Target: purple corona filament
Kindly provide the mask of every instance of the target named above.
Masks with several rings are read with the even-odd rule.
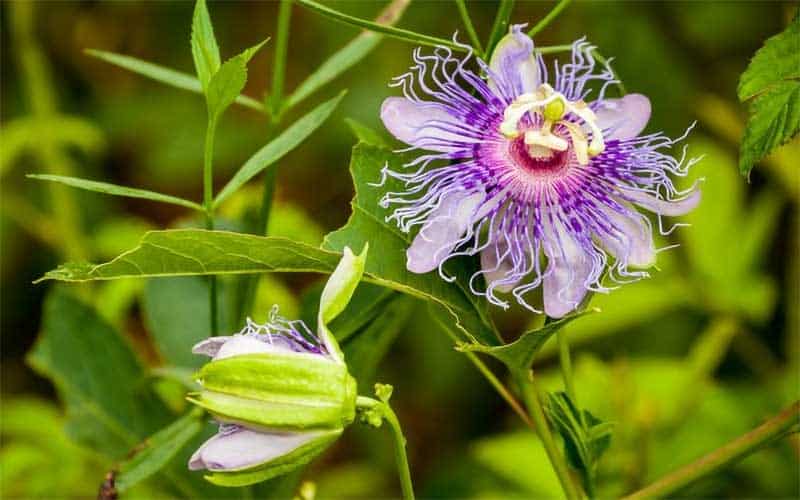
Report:
[[[657,213],[660,231],[666,235],[660,217],[686,214],[698,204],[701,192],[694,186],[681,192],[672,180],[686,175],[694,160],[685,161],[685,146],[679,158],[667,154],[678,141],[659,133],[640,135],[650,117],[650,102],[645,96],[633,93],[618,99],[605,98],[608,86],[617,83],[609,67],[598,65],[592,54],[594,47],[582,39],[573,44],[570,62],[554,65],[550,74],[541,55],[534,52],[532,40],[516,25],[497,47],[489,63],[475,59],[485,79],[467,68],[472,53],[459,60],[448,48],[438,47],[431,56],[415,50],[411,70],[392,81],[405,95],[385,99],[380,116],[391,134],[422,153],[398,172],[385,167],[381,175],[399,180],[404,189],[384,194],[380,205],[394,209],[387,219],[406,233],[419,229],[407,252],[407,266],[410,272],[424,273],[438,270],[443,279],[452,280],[442,268],[447,259],[479,253],[482,267],[470,279],[471,291],[506,309],[510,304],[497,293],[511,293],[518,303],[538,313],[528,294],[541,286],[545,314],[560,318],[576,308],[588,291],[607,292],[613,284],[644,278],[656,259],[651,222],[637,208]],[[606,268],[611,283],[603,284]]]

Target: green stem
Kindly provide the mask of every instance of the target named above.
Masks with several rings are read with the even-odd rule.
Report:
[[[203,178],[204,206],[206,214],[206,227],[209,231],[214,229],[213,181],[213,160],[214,140],[216,125],[216,117],[209,115],[205,140]],[[210,332],[213,337],[218,333],[217,311],[217,283],[216,276],[209,276],[209,300],[210,322]]]
[[[514,5],[514,0],[500,0],[500,4],[497,11],[493,24],[492,30],[487,43],[485,56],[490,59],[495,47],[499,41],[507,32],[510,18]]]
[[[528,36],[533,37],[540,32],[545,28],[570,4],[572,0],[560,0],[558,4],[542,19],[532,28],[528,32]]]
[[[667,497],[699,479],[719,471],[731,465],[770,442],[781,437],[789,432],[797,432],[797,427],[800,423],[800,401],[796,401],[777,415],[755,429],[720,448],[702,457],[698,460],[671,473],[650,485],[626,497],[625,500],[635,500]]]
[[[467,357],[490,384],[518,415],[528,427],[533,428],[533,424],[527,413],[517,400],[505,386],[475,353],[470,351],[460,351]],[[459,338],[449,327],[449,326],[440,320],[438,315],[432,313],[431,315],[443,331],[450,337],[454,344],[458,344]]]
[[[562,376],[564,384],[567,394],[572,402],[577,405],[577,401],[574,386],[570,349],[566,333],[563,328],[556,333],[559,351],[559,358]]]
[[[283,97],[284,92],[286,63],[288,51],[289,32],[291,18],[292,0],[280,0],[276,30],[275,57],[272,72],[272,85],[270,91],[268,108],[271,112],[273,122],[277,122],[283,107]]]
[[[295,0],[298,4],[306,8],[319,14],[344,24],[355,26],[385,35],[385,36],[421,45],[434,47],[443,46],[459,52],[465,52],[469,50],[465,47],[449,40],[421,34],[411,31],[381,24],[352,16],[327,7],[312,0]]]
[[[394,440],[395,457],[397,466],[398,478],[401,484],[402,494],[404,500],[413,500],[415,499],[406,450],[406,440],[403,434],[401,426],[396,415],[388,403],[382,402],[368,397],[358,396],[356,402],[357,408],[368,411],[379,411],[382,417],[391,427]]]
[[[467,34],[470,39],[477,56],[482,57],[483,51],[481,43],[470,17],[464,0],[455,0],[457,8],[462,19]]]
[[[558,449],[554,438],[547,423],[532,370],[517,375],[525,402],[536,430],[542,442],[551,464],[561,484],[564,493],[568,500],[580,500],[582,496],[572,479],[565,461]]]

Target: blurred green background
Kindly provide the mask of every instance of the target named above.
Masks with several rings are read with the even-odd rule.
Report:
[[[647,129],[678,137],[693,120],[698,123],[688,142],[690,156],[704,156],[691,175],[705,177],[703,204],[661,245],[682,244],[661,254],[653,278],[593,299],[602,312],[576,320],[567,328],[573,347],[580,404],[616,426],[611,448],[600,463],[601,498],[629,492],[747,431],[798,397],[800,381],[798,370],[800,281],[797,207],[800,197],[797,142],[787,145],[757,166],[749,183],[736,172],[737,152],[745,115],[734,94],[739,75],[766,38],[782,30],[797,3],[737,2],[575,2],[535,40],[540,45],[564,44],[585,35],[609,58],[630,91],[649,95],[654,115]],[[9,1],[2,4],[0,141],[2,278],[2,411],[0,481],[3,497],[90,497],[124,454],[76,443],[75,415],[66,414],[50,381],[25,360],[40,331],[44,296],[53,285],[30,283],[65,260],[104,261],[134,246],[144,230],[192,224],[181,208],[58,188],[24,178],[26,173],[62,173],[200,199],[205,112],[202,97],[163,86],[84,55],[86,47],[127,54],[192,73],[189,41],[192,2],[33,2],[33,8],[15,9]],[[413,311],[378,369],[378,379],[395,385],[394,402],[405,428],[419,497],[552,498],[560,493],[541,446],[417,303],[411,301]],[[382,99],[397,93],[386,84],[409,66],[411,45],[386,38],[372,54],[285,119],[284,124],[345,87],[350,92],[329,121],[304,144],[280,161],[271,232],[318,245],[324,234],[346,222],[353,190],[347,167],[354,137],[344,119],[351,118],[384,133],[377,116]],[[172,332],[197,331],[206,304],[203,283],[174,279],[161,282],[123,281],[68,287],[128,340],[147,368],[133,384],[153,384],[152,369],[197,365],[185,344],[168,342]],[[312,466],[305,479],[314,480],[319,498],[373,498],[397,495],[389,437],[357,428]],[[800,441],[791,437],[684,491],[687,497],[798,498]],[[331,54],[359,32],[294,6],[286,85],[291,90]],[[208,5],[225,58],[273,34],[278,3],[225,1]],[[266,118],[244,108],[233,108],[218,127],[215,173],[219,188],[267,138]],[[284,316],[298,316],[320,277],[268,275],[260,282],[255,316],[264,315],[272,302],[280,303]],[[414,1],[398,25],[444,38],[461,29],[453,3]],[[245,93],[260,100],[269,81],[274,46],[269,44],[252,61]],[[222,207],[222,215],[232,220],[259,203],[261,182],[257,181]],[[555,2],[517,2],[512,22],[534,24]],[[534,320],[517,309],[495,316],[506,338],[512,338]],[[536,363],[552,390],[561,389],[553,345],[548,343]],[[480,34],[487,37],[497,4],[487,1],[467,4]],[[383,2],[351,1],[325,3],[357,17],[375,18]],[[183,404],[179,388],[155,382],[161,399],[178,412]],[[146,497],[169,492],[149,483],[136,494]],[[101,355],[90,345],[82,345],[86,356]]]

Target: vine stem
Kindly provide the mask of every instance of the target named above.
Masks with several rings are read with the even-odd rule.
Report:
[[[548,426],[535,380],[533,370],[529,370],[525,372],[517,374],[517,379],[520,385],[521,391],[535,428],[542,442],[551,464],[558,478],[564,492],[568,500],[579,500],[583,497],[570,475],[566,462],[557,447],[556,442]]]
[[[378,411],[391,428],[394,440],[395,458],[397,467],[398,477],[401,484],[402,494],[404,500],[415,500],[409,465],[406,450],[406,440],[403,434],[401,426],[396,415],[388,403],[383,402],[364,396],[357,396],[356,405],[360,410],[373,411]]]
[[[659,497],[666,497],[697,480],[731,465],[742,458],[752,453],[771,441],[793,431],[792,427],[800,426],[800,401],[796,401],[778,414],[760,426],[714,451],[658,480],[650,485],[624,498],[624,500],[640,500]]]
[[[204,205],[206,216],[206,229],[210,230],[214,229],[213,183],[213,160],[214,140],[216,125],[216,116],[209,115],[205,140],[203,176],[204,196]],[[211,336],[216,336],[218,330],[217,326],[217,283],[216,276],[212,275],[209,278],[209,300],[210,322],[210,330]]]
[[[544,29],[570,4],[572,0],[560,0],[558,4],[543,18],[532,28],[527,33],[529,37],[533,37]]]
[[[577,400],[574,385],[570,349],[566,333],[562,328],[556,333],[559,351],[559,358],[562,376],[564,384],[567,394],[573,403],[577,404]]]
[[[478,57],[483,57],[483,49],[480,41],[469,14],[464,0],[455,0],[456,5],[468,36]]]

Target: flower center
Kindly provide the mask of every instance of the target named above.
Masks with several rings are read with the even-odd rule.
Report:
[[[567,150],[569,146],[567,140],[552,132],[554,125],[561,125],[568,131],[577,160],[581,165],[587,165],[589,158],[601,154],[604,149],[604,141],[594,113],[582,100],[570,101],[562,94],[546,84],[542,84],[535,92],[520,95],[504,110],[504,118],[499,127],[500,132],[508,139],[516,139],[523,135],[523,142],[527,149],[527,156],[534,160],[545,159],[551,160]],[[524,131],[520,130],[519,123],[527,113],[535,113],[540,115],[540,120],[534,120],[535,126]],[[590,142],[581,124],[589,128],[593,134]],[[578,118],[579,123],[564,118],[569,113]],[[511,147],[512,151],[518,147],[515,140]]]
[[[569,153],[567,150],[554,150],[549,148],[537,146],[531,146],[526,144],[523,137],[518,137],[510,142],[508,151],[515,164],[524,170],[536,174],[554,174],[559,172],[566,166]]]

